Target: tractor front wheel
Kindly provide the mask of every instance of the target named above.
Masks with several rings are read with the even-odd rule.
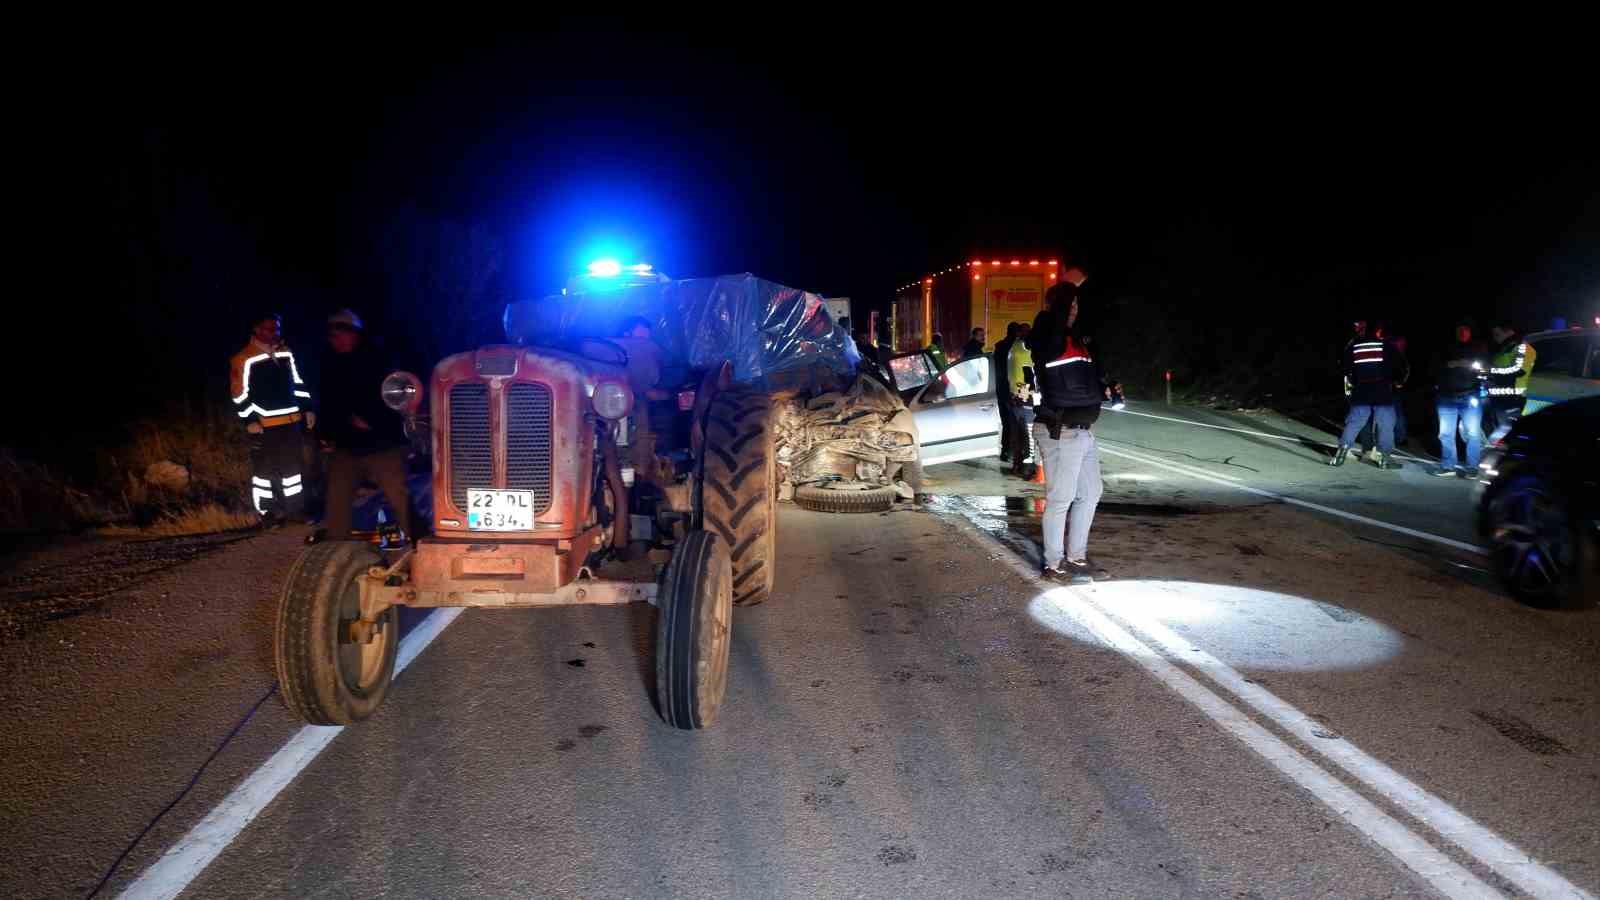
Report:
[[[657,698],[663,719],[674,728],[690,730],[710,726],[719,712],[726,685],[731,633],[732,573],[728,552],[720,538],[707,531],[692,531],[674,548],[658,598],[659,610],[655,653]]]
[[[379,616],[375,627],[365,630],[364,640],[352,626],[360,620],[360,579],[383,559],[365,543],[337,540],[309,546],[294,565],[280,599],[275,635],[275,658],[281,693],[290,710],[309,723],[319,725],[349,725],[369,717],[383,701],[393,677],[399,637],[398,607],[390,607]]]

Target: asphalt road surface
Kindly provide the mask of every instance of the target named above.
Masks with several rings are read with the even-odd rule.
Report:
[[[1090,552],[1113,576],[1086,588],[1049,588],[1035,581],[1038,488],[1002,476],[993,462],[934,466],[927,507],[881,515],[833,516],[783,508],[778,594],[766,607],[736,611],[729,694],[715,727],[692,734],[667,729],[651,708],[650,607],[463,612],[414,659],[375,718],[343,731],[301,730],[271,696],[108,880],[103,896],[181,888],[185,897],[1048,897],[1582,896],[1600,889],[1600,613],[1546,613],[1515,606],[1484,575],[1469,520],[1469,483],[1354,464],[1330,471],[1315,432],[1276,418],[1142,408],[1102,419],[1107,491]],[[108,595],[68,618],[37,617],[0,647],[0,775],[7,786],[0,822],[14,847],[0,862],[0,895],[84,896],[132,839],[180,790],[271,682],[260,647],[263,607],[294,552],[293,534],[245,540]],[[310,736],[326,748],[297,762],[281,789],[248,805],[232,794],[282,747]],[[237,818],[193,880],[152,880],[196,848],[192,828]]]

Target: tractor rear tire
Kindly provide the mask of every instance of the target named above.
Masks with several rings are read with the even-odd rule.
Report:
[[[377,630],[368,644],[351,641],[349,624],[360,617],[360,578],[383,560],[367,543],[338,540],[308,546],[293,566],[281,596],[275,630],[275,659],[281,694],[289,709],[308,723],[318,725],[349,725],[367,718],[380,706],[392,681],[399,638],[398,608],[391,606],[379,617]]]
[[[777,525],[777,469],[770,397],[761,393],[736,389],[721,392],[711,401],[706,420],[702,494],[703,528],[718,535],[727,547],[733,574],[733,603],[737,606],[752,606],[770,599],[775,577]]]
[[[707,531],[692,531],[675,547],[658,596],[657,637],[655,651],[657,700],[662,718],[674,728],[690,730],[711,726],[720,708],[726,687],[732,617],[731,568],[728,553],[720,538]]]
[[[894,487],[878,487],[861,490],[835,489],[804,484],[796,489],[793,501],[802,508],[815,511],[837,513],[865,513],[882,512],[891,509],[899,493]]]

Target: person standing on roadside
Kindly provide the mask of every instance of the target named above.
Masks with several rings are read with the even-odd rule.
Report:
[[[942,334],[933,332],[930,343],[925,352],[932,360],[940,373],[948,369],[950,364],[947,358],[942,345]]]
[[[1526,400],[1527,387],[1537,356],[1535,348],[1525,340],[1512,325],[1502,321],[1491,328],[1491,335],[1495,348],[1489,361],[1488,378],[1489,403],[1495,415],[1495,425],[1487,440],[1491,444],[1496,444],[1503,440],[1521,416]]]
[[[312,542],[328,537],[337,540],[350,540],[354,495],[358,483],[368,479],[378,484],[408,541],[415,540],[406,475],[410,444],[404,433],[402,417],[382,402],[381,385],[391,370],[379,353],[367,344],[361,319],[350,309],[341,309],[327,319],[327,351],[322,360],[320,392],[323,427],[319,433],[327,455],[325,526],[307,539]]]
[[[1405,401],[1403,392],[1410,379],[1410,368],[1406,337],[1391,334],[1388,339],[1401,358],[1406,361],[1405,377],[1395,385],[1394,400],[1393,406],[1395,415],[1394,442],[1396,447],[1403,446],[1407,440],[1409,432]]]
[[[305,409],[311,403],[311,394],[301,378],[293,353],[283,340],[280,315],[268,312],[253,320],[250,342],[230,359],[230,391],[236,415],[241,419],[248,435],[251,472],[250,494],[253,506],[268,527],[281,527],[292,517],[299,518],[303,508],[302,427],[315,427],[316,415]]]
[[[1047,480],[1047,497],[1043,520],[1043,579],[1084,583],[1105,572],[1092,567],[1086,555],[1089,533],[1103,488],[1093,426],[1099,417],[1101,402],[1111,396],[1111,386],[1089,350],[1089,339],[1078,331],[1079,303],[1078,288],[1070,281],[1053,286],[1048,308],[1037,315],[1027,341],[1043,400],[1034,410],[1032,434]]]
[[[1353,444],[1370,418],[1374,421],[1379,454],[1376,464],[1379,468],[1389,470],[1403,468],[1402,464],[1393,459],[1395,419],[1395,388],[1406,380],[1410,369],[1399,349],[1378,334],[1364,338],[1364,330],[1358,330],[1358,334],[1347,345],[1342,363],[1342,369],[1349,396],[1350,406],[1338,447],[1329,461],[1330,466],[1343,466]]]
[[[1011,474],[1020,477],[1032,477],[1026,469],[1026,464],[1038,465],[1039,461],[1034,458],[1031,436],[1031,429],[1035,421],[1035,407],[1038,396],[1033,360],[1027,342],[1031,333],[1031,326],[1024,323],[1019,325],[1016,337],[1007,354],[1007,389],[1010,393],[1012,466]]]
[[[1001,461],[1009,461],[1012,442],[1012,430],[1015,418],[1012,409],[1011,400],[1013,396],[1009,376],[1009,353],[1016,340],[1021,323],[1011,322],[1007,324],[1005,337],[996,342],[991,360],[992,368],[992,383],[1000,386],[997,392],[997,397],[1001,426],[1000,457]]]
[[[1430,474],[1443,477],[1451,476],[1476,477],[1482,446],[1482,403],[1487,375],[1486,355],[1482,347],[1474,341],[1471,323],[1464,321],[1456,326],[1455,341],[1439,371],[1436,407],[1439,425],[1438,435],[1441,446],[1441,464],[1430,469]],[[1465,445],[1465,466],[1459,464],[1456,443],[1458,432]]]
[[[982,355],[986,337],[984,328],[974,328],[968,341],[964,344],[961,354],[961,359],[967,359]]]

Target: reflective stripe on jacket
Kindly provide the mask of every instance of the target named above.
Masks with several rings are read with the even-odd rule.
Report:
[[[293,352],[283,345],[273,350],[264,350],[253,341],[233,356],[230,365],[230,391],[236,414],[242,422],[258,421],[266,428],[300,421],[303,407],[309,404],[311,396],[300,375]]]
[[[1410,369],[1403,355],[1392,342],[1382,339],[1356,339],[1347,344],[1343,368],[1349,387],[1350,402],[1361,406],[1392,403],[1395,386],[1405,381]]]
[[[1526,341],[1516,338],[1502,345],[1490,359],[1488,395],[1499,397],[1525,397],[1529,380],[1537,357],[1537,351]]]
[[[1086,346],[1070,335],[1065,338],[1065,345],[1059,356],[1041,364],[1036,361],[1035,370],[1046,405],[1065,408],[1078,407],[1098,407],[1104,397],[1104,387],[1098,369]]]

